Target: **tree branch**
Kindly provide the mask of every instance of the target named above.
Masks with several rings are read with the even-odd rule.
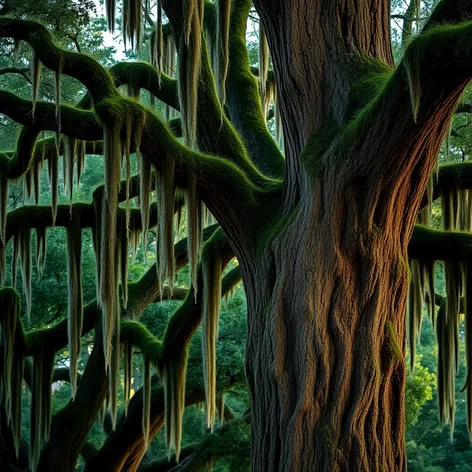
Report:
[[[285,169],[285,162],[281,153],[267,128],[266,119],[263,115],[259,93],[258,84],[251,73],[246,44],[246,30],[247,20],[252,4],[251,0],[238,0],[233,2],[231,18],[230,41],[230,54],[228,75],[226,83],[227,95],[227,103],[232,122],[241,134],[246,144],[250,157],[256,165],[264,174],[275,177],[282,177]]]
[[[193,444],[183,449],[184,454],[180,454],[181,463],[177,464],[173,455],[169,462],[167,458],[159,459],[141,468],[139,472],[166,472],[170,471],[177,472],[196,472],[205,468],[210,460],[219,458],[238,457],[242,460],[244,456],[249,463],[250,453],[250,441],[249,436],[250,430],[249,426],[250,416],[241,419],[237,419],[227,422],[210,434],[207,434],[199,444]]]
[[[410,258],[427,260],[460,261],[468,260],[472,258],[472,234],[467,232],[447,231],[437,230],[420,225],[416,225],[408,247],[408,254]]]
[[[6,67],[4,68],[0,68],[0,76],[3,75],[10,73],[14,73],[18,74],[23,75],[29,71],[30,69],[27,67],[20,68],[18,67]]]
[[[62,73],[73,77],[80,81],[89,91],[93,97],[94,101],[98,102],[107,97],[116,96],[118,93],[109,74],[93,59],[89,56],[64,50],[55,46],[47,29],[38,23],[32,21],[18,20],[10,18],[0,18],[0,37],[9,37],[25,41],[29,43],[42,63],[47,67],[55,71],[61,71]]]
[[[131,399],[126,419],[123,414],[117,425],[116,431],[109,435],[98,455],[87,464],[85,471],[89,472],[102,470],[105,464],[112,470],[120,464],[131,470],[139,465],[144,451],[144,441],[142,429],[142,388]],[[199,272],[198,284],[199,288],[196,301],[191,290],[186,300],[177,310],[169,321],[163,341],[163,355],[169,357],[173,352],[185,349],[202,318],[202,280],[201,271]],[[152,388],[150,428],[150,439],[161,429],[164,423],[164,397],[162,388]],[[186,389],[186,406],[204,400],[204,390],[201,384],[201,376],[192,376],[188,375]],[[240,279],[239,268],[229,272],[222,280],[222,295],[230,290]],[[237,379],[233,377],[219,380],[219,388],[225,389],[231,386]],[[178,326],[178,321],[185,326]],[[176,333],[170,334],[174,329]],[[194,383],[197,378],[199,383]],[[172,341],[175,345],[169,345]]]

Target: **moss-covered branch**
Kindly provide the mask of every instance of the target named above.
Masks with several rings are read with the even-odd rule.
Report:
[[[65,105],[60,105],[60,123],[56,118],[56,105],[46,102],[37,102],[34,117],[31,112],[32,104],[31,100],[25,100],[9,92],[0,90],[0,112],[20,124],[31,127],[39,131],[59,131],[66,135],[87,141],[93,141],[102,139],[102,131],[93,113],[89,111]]]
[[[466,162],[447,164],[439,167],[438,178],[434,188],[433,199],[439,198],[442,193],[450,191],[468,189],[472,189],[472,162]]]
[[[50,34],[45,27],[36,22],[12,19],[10,18],[0,18],[0,37],[9,37],[28,42],[34,50],[37,57],[45,66],[51,69],[73,77],[80,81],[88,90],[95,101],[99,101],[106,97],[109,97],[117,94],[111,76],[93,59],[85,54],[75,53],[55,47]]]
[[[144,62],[121,62],[112,66],[109,70],[113,77],[116,86],[127,84],[132,86],[136,90],[143,89],[148,91],[157,98],[167,105],[177,110],[180,109],[178,98],[177,81],[164,74],[158,75],[156,69],[149,64]]]
[[[227,103],[232,122],[241,134],[246,144],[249,153],[253,161],[264,174],[275,177],[282,177],[284,172],[285,164],[283,157],[275,142],[268,131],[265,117],[263,115],[257,82],[251,72],[246,45],[246,24],[252,2],[247,0],[234,0],[231,18],[230,41],[230,58],[228,74],[226,82],[227,94]]]
[[[249,418],[235,419],[226,423],[212,433],[205,436],[200,444],[193,444],[184,448],[185,455],[181,455],[181,461],[178,465],[173,456],[170,461],[166,458],[159,459],[143,466],[141,472],[167,472],[171,470],[175,472],[182,471],[191,471],[196,472],[204,469],[213,460],[223,458],[237,457],[239,463],[246,461],[249,466],[250,458],[250,431]]]
[[[462,261],[472,259],[472,234],[467,232],[449,231],[436,230],[420,225],[416,225],[408,247],[409,258],[426,260],[430,259],[448,261]]]
[[[206,47],[202,47],[202,55],[200,69],[200,76],[198,84],[197,123],[197,139],[199,148],[205,152],[223,157],[233,162],[257,185],[263,185],[267,182],[263,175],[259,172],[253,164],[239,135],[229,122],[223,111],[217,95],[215,83]],[[182,11],[182,5],[169,1],[163,1],[163,7],[169,19],[174,34],[183,30],[184,26],[184,19]],[[215,7],[206,1],[205,8],[208,13],[205,17],[210,18],[210,12]],[[202,44],[206,46],[205,36],[202,31]],[[175,36],[175,40],[179,45],[179,36]],[[179,55],[183,52],[179,49]]]

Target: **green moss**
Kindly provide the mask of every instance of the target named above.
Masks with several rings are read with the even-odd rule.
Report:
[[[320,174],[322,167],[322,155],[326,152],[341,129],[331,114],[330,117],[325,121],[320,130],[311,136],[301,153],[300,158],[301,162],[312,177],[314,177]]]
[[[403,357],[402,350],[399,344],[397,337],[397,333],[395,327],[392,322],[388,321],[385,324],[385,347],[388,364],[402,361]]]
[[[237,125],[238,130],[242,135],[245,141],[252,159],[263,173],[270,176],[279,177],[283,175],[285,164],[283,157],[275,142],[268,131],[266,122],[262,109],[258,84],[250,69],[246,41],[246,30],[247,20],[252,2],[245,0],[233,3],[231,19],[230,58],[227,80],[227,86],[228,90],[227,99],[228,104],[237,103],[237,106],[230,107],[230,111],[238,113],[233,118]]]
[[[156,338],[144,325],[136,321],[122,320],[120,327],[120,333],[121,339],[129,342],[140,349],[149,359],[156,366],[161,360],[163,343]]]
[[[362,72],[358,80],[355,81],[350,91],[348,113],[349,116],[355,116],[361,109],[378,95],[392,74],[392,69],[381,62],[372,60],[372,68],[367,68],[367,70]]]
[[[325,425],[322,430],[323,440],[328,450],[332,457],[334,455],[337,449],[337,445],[335,440],[334,437],[333,432],[330,426],[326,425]]]
[[[291,212],[284,216],[280,216],[279,212],[275,212],[269,223],[265,228],[261,228],[258,239],[258,251],[261,255],[265,251],[273,240],[277,237],[282,237],[285,232],[298,215],[300,208],[300,204],[298,204]]]

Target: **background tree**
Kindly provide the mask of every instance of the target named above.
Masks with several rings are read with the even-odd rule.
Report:
[[[23,328],[18,293],[11,288],[2,288],[3,421],[9,424],[1,444],[9,468],[25,465],[20,425],[22,377],[31,387],[30,466],[33,470],[74,470],[80,450],[86,459],[85,470],[136,470],[153,435],[165,424],[167,448],[179,460],[183,406],[205,399],[205,423],[213,429],[217,407],[215,353],[220,299],[243,275],[248,309],[246,372],[251,401],[252,470],[405,470],[405,307],[408,284],[407,256],[413,257],[409,328],[413,348],[420,326],[424,297],[435,319],[434,259],[445,260],[446,297],[437,314],[439,345],[439,403],[441,420],[454,423],[454,360],[458,366],[460,312],[470,324],[469,234],[414,227],[415,217],[422,206],[421,222],[428,223],[430,202],[441,194],[446,229],[469,230],[469,199],[468,163],[441,168],[435,180],[430,179],[444,135],[470,77],[468,40],[472,3],[467,0],[442,0],[395,67],[391,45],[389,0],[356,2],[260,0],[254,2],[260,21],[258,79],[250,72],[245,35],[252,2],[244,0],[209,2],[164,2],[150,15],[148,2],[127,1],[122,4],[122,30],[127,43],[137,49],[142,43],[144,24],[152,24],[151,55],[153,66],[140,62],[116,64],[107,71],[89,56],[56,46],[45,26],[11,16],[0,19],[0,37],[14,39],[5,45],[13,55],[22,40],[31,46],[32,102],[6,91],[1,92],[0,111],[23,126],[14,152],[2,154],[0,163],[1,279],[6,280],[6,243],[13,239],[12,276],[20,259],[27,319],[31,311],[31,230],[35,228],[38,267],[43,265],[47,227],[66,227],[68,280],[68,318],[35,331]],[[7,213],[9,181],[23,179],[26,193],[38,204],[41,162],[47,161],[52,190],[52,207],[26,205]],[[104,185],[94,191],[91,203],[73,202],[74,186],[84,167],[85,154],[104,155]],[[55,374],[54,356],[67,345],[72,400],[51,419],[50,386]],[[156,337],[137,320],[146,306],[164,297],[185,298],[170,317],[162,336]],[[249,419],[245,416],[219,429],[176,466],[177,471],[203,466],[216,454],[213,444]],[[141,233],[146,257],[151,239],[156,243],[156,263],[136,282],[128,281],[129,252]],[[83,306],[82,251],[88,227],[96,257],[96,300]],[[189,341],[202,320],[204,388],[186,373]],[[86,438],[108,395],[111,431],[99,452],[87,446]],[[61,103],[62,75],[76,78],[88,91],[75,107]],[[37,101],[42,65],[54,72],[54,100]],[[141,353],[143,386],[130,400],[132,353]],[[174,216],[185,202],[188,237],[174,245]],[[164,117],[138,102],[141,88],[165,103]],[[78,367],[81,342],[93,330],[93,348],[82,373]],[[267,129],[267,118],[273,113],[284,139],[283,155]],[[120,357],[124,357],[124,415],[117,417]],[[179,290],[174,274],[188,262],[191,283],[187,290]],[[64,192],[70,203],[58,204],[59,155],[62,159]],[[116,2],[106,1],[109,28],[115,28]],[[239,381],[235,375],[218,378],[219,392]],[[472,376],[466,375],[467,400],[470,404]],[[139,171],[132,177],[132,153],[136,154]],[[235,255],[241,266],[224,272]],[[160,386],[151,374],[151,364],[159,370]],[[79,48],[67,28],[61,32]],[[156,207],[149,202],[155,184]],[[208,224],[210,214],[217,218],[218,225]],[[11,3],[2,12],[16,14]],[[274,73],[268,73],[269,51]],[[52,133],[38,140],[41,130]],[[176,120],[170,108],[181,112]],[[132,204],[139,195],[139,209]]]

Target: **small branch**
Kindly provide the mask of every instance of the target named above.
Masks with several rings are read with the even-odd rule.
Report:
[[[65,36],[69,38],[74,44],[77,50],[77,52],[82,53],[80,45],[78,42],[78,33],[77,33],[74,35],[72,35],[66,32],[64,32]]]
[[[22,68],[16,67],[6,67],[0,69],[0,76],[3,75],[10,73],[20,74],[24,76],[25,74],[29,72],[30,69],[26,67]]]

